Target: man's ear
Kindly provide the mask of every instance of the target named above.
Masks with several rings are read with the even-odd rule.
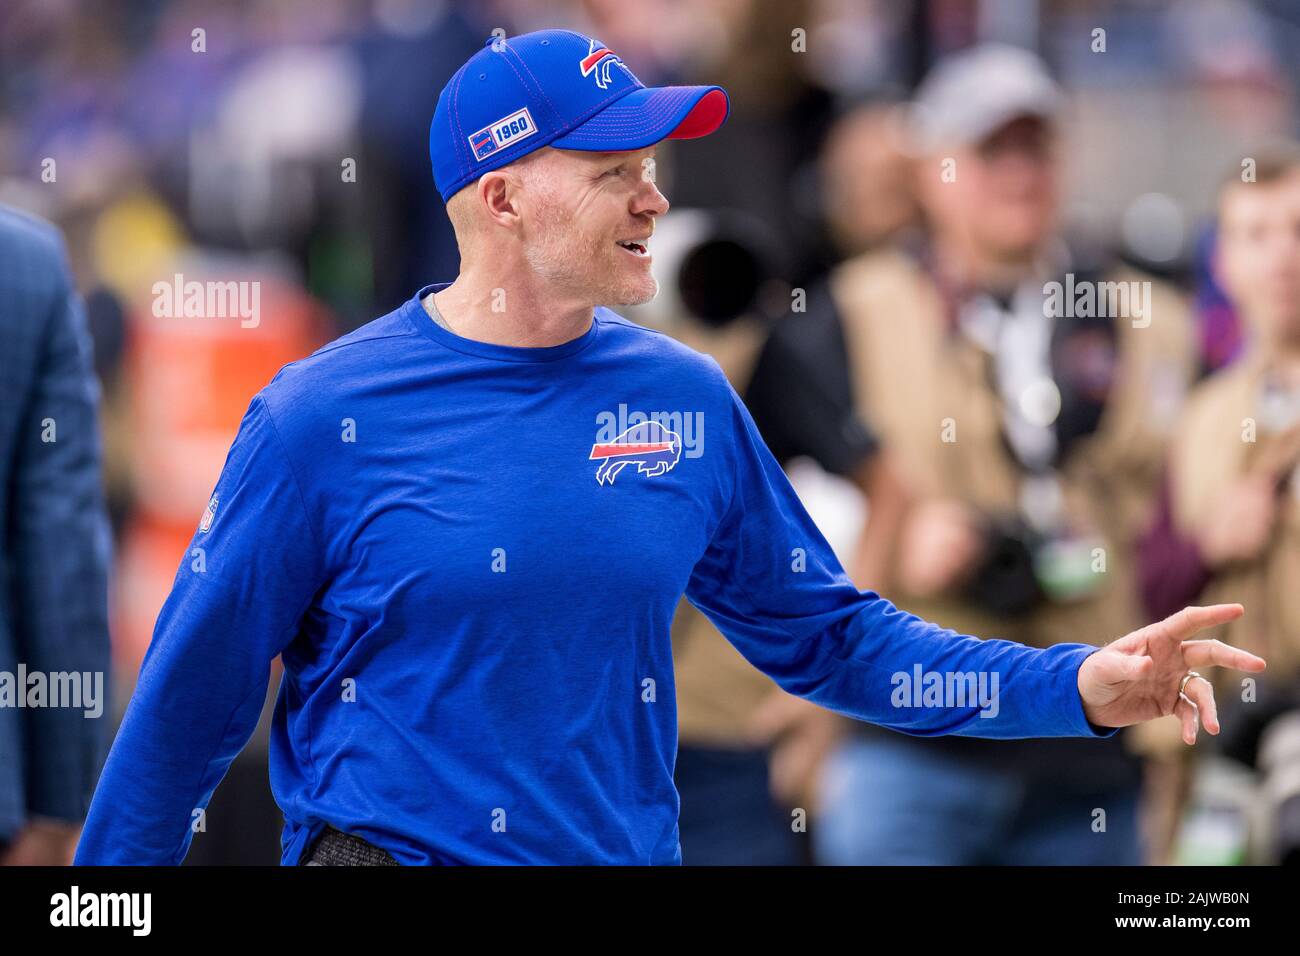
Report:
[[[519,199],[520,181],[516,176],[506,170],[502,169],[489,172],[480,177],[477,186],[478,197],[489,220],[495,224],[509,228],[516,227],[520,218]]]

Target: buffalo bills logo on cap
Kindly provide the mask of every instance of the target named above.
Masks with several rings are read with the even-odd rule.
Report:
[[[617,65],[626,69],[620,57],[595,39],[589,41],[589,52],[580,62],[581,75],[585,77],[594,75],[597,86],[602,90],[608,88],[610,81],[610,70],[612,66]]]
[[[680,458],[682,447],[680,436],[655,421],[648,421],[628,428],[611,442],[594,444],[589,459],[602,461],[595,474],[599,484],[612,484],[620,471],[629,464],[636,463],[638,472],[650,477],[660,476],[675,468]]]

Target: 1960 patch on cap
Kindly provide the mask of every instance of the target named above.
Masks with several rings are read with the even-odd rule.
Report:
[[[470,138],[470,145],[478,162],[484,160],[498,149],[517,142],[537,132],[528,109],[524,107],[475,133]]]

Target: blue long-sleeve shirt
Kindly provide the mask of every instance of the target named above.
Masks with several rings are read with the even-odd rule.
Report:
[[[787,690],[845,714],[919,735],[1109,736],[1086,722],[1076,685],[1078,665],[1095,648],[1080,644],[1038,650],[1007,642],[956,636],[854,588],[802,507],[716,362],[601,308],[585,335],[557,347],[517,348],[466,340],[433,322],[419,304],[429,286],[399,309],[286,368],[254,398],[169,596],[91,809],[76,859],[81,863],[177,863],[186,855],[193,820],[254,728],[274,655],[285,664],[271,740],[271,782],[286,819],[282,861],[293,865],[326,823],[370,840],[404,863],[678,863],[680,859],[673,771],[677,741],[670,621],[683,592],[746,656]],[[897,674],[996,674],[997,702],[921,706]]]

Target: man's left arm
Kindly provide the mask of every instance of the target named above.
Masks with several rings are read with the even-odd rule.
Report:
[[[854,587],[761,440],[745,406],[731,390],[731,439],[727,451],[734,474],[731,500],[689,582],[686,595],[752,663],[788,691],[845,715],[917,736],[960,735],[996,738],[1110,736],[1118,727],[1175,711],[1195,721],[1194,703],[1205,710],[1205,724],[1213,733],[1218,731],[1207,681],[1187,683],[1185,705],[1181,677],[1191,664],[1225,664],[1251,670],[1263,669],[1263,661],[1214,641],[1185,642],[1192,632],[1241,614],[1238,606],[1190,610],[1101,649],[1082,642],[1035,649],[1013,642],[960,635],[902,611],[880,596]],[[1080,635],[1104,641],[1116,635]]]

